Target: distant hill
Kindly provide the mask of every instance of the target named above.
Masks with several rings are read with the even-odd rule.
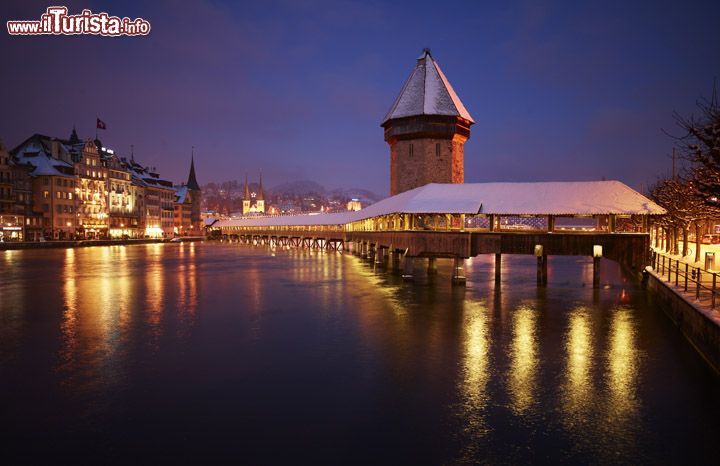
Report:
[[[360,200],[364,205],[368,205],[379,201],[385,198],[371,191],[363,189],[357,188],[353,188],[351,189],[336,189],[330,192],[328,195],[343,198],[356,198]]]
[[[271,191],[276,194],[285,194],[299,196],[310,194],[315,194],[324,196],[328,193],[323,186],[316,182],[308,180],[300,180],[298,181],[287,182],[276,186],[269,191]]]
[[[357,188],[340,188],[329,191],[323,186],[316,182],[308,180],[298,180],[300,181],[287,182],[274,187],[270,191],[276,195],[283,195],[303,196],[313,194],[325,197],[332,197],[346,199],[358,198],[364,205],[368,205],[376,202],[384,198],[375,193],[365,189]]]

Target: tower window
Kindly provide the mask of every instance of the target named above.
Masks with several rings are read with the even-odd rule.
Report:
[[[413,144],[410,144],[409,147],[409,156],[412,157],[413,157],[414,153],[414,149]]]
[[[440,157],[441,153],[440,143],[436,143],[436,156]]]

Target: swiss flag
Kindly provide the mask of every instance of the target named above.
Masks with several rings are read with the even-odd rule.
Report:
[[[98,117],[96,125],[97,129],[107,130],[106,129],[106,123],[101,120]]]

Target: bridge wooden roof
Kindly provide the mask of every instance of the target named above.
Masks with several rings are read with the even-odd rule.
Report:
[[[522,215],[554,215],[559,216],[616,214],[625,215],[664,215],[666,211],[646,197],[619,181],[576,181],[572,182],[479,183],[457,184],[429,184],[385,199],[356,212],[265,217],[249,217],[218,222],[215,226],[288,226],[311,225],[341,225],[379,216],[402,213],[415,214],[473,214]]]

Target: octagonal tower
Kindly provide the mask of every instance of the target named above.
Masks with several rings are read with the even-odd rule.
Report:
[[[431,54],[429,49],[425,49],[417,61],[416,65],[382,123],[385,141],[390,145],[391,159],[391,196],[430,183],[464,183],[464,144],[470,136],[470,127],[474,121],[455,92]]]

